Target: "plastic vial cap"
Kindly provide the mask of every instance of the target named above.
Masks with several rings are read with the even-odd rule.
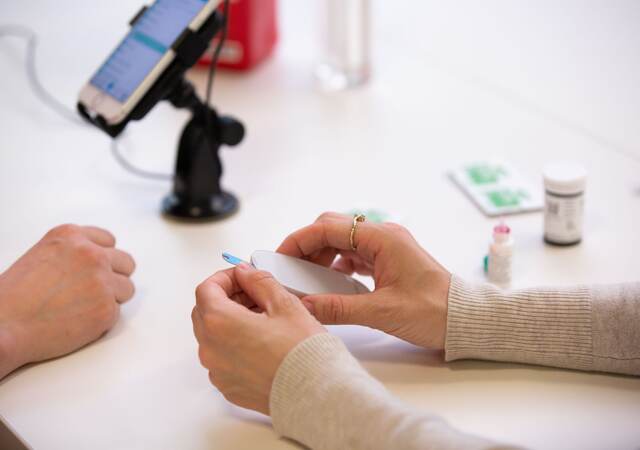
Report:
[[[544,168],[543,173],[544,183],[545,189],[553,193],[564,195],[573,195],[582,193],[585,190],[587,173],[585,168],[580,165],[573,163],[556,163],[548,165]]]
[[[510,239],[510,234],[511,230],[503,221],[501,223],[495,226],[493,230],[493,235],[494,241],[499,243],[506,242]]]

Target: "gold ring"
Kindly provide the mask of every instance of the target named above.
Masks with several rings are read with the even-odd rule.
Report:
[[[352,229],[351,227],[350,238],[350,246],[352,251],[356,251],[357,249],[354,242],[355,234],[357,227],[357,226],[359,222],[364,222],[366,218],[365,215],[361,214],[355,214],[353,218]]]

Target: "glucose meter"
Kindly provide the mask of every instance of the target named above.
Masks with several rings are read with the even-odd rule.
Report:
[[[301,259],[270,251],[256,251],[251,254],[250,264],[257,269],[267,271],[291,293],[301,298],[308,295],[329,294],[336,294],[349,295],[367,293],[371,291],[361,282],[347,275],[323,266]],[[245,261],[228,253],[223,253],[223,259],[232,264],[237,265]]]

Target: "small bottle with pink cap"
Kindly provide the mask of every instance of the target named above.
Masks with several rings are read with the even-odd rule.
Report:
[[[502,221],[493,228],[493,239],[489,247],[489,252],[486,262],[486,269],[489,281],[501,287],[506,287],[511,283],[512,273],[513,241],[510,228]]]

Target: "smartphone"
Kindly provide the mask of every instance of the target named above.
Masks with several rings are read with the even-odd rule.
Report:
[[[102,116],[108,125],[115,125],[123,121],[172,62],[176,55],[171,46],[186,28],[196,31],[214,12],[221,0],[157,0],[136,19],[130,31],[82,89],[79,95],[79,101],[91,116]]]

